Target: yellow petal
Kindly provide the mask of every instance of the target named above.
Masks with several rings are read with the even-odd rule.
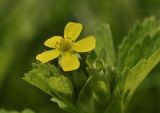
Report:
[[[96,45],[96,41],[95,37],[91,36],[89,36],[73,44],[72,49],[78,52],[88,52],[94,49]]]
[[[82,24],[78,23],[70,22],[65,26],[64,33],[64,38],[73,40],[74,41],[77,39],[80,34],[80,33],[82,29]]]
[[[64,71],[71,71],[75,70],[79,68],[80,64],[78,57],[74,54],[72,54],[68,52],[69,53],[65,53],[60,60],[60,65]]]
[[[50,50],[37,55],[36,58],[38,60],[42,62],[43,63],[45,63],[58,57],[60,53],[60,51],[56,49],[52,50]]]
[[[45,41],[44,45],[51,48],[57,48],[57,47],[60,42],[62,38],[61,36],[54,36]]]

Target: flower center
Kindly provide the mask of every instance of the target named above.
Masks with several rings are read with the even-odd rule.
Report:
[[[70,40],[66,39],[62,39],[59,44],[59,47],[60,51],[64,52],[72,50],[71,49],[71,47],[73,42]]]

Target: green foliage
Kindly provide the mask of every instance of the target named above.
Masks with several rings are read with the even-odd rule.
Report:
[[[35,86],[39,88],[47,93],[52,96],[52,98],[51,100],[57,103],[58,103],[59,107],[61,107],[63,109],[72,113],[76,113],[77,110],[76,109],[72,103],[73,96],[74,92],[73,91],[73,87],[71,82],[70,79],[69,79],[61,74],[57,68],[53,65],[47,64],[35,64],[33,70],[24,76],[26,77],[22,78]]]
[[[79,95],[79,98],[77,103],[78,107],[82,112],[83,113],[96,113],[101,112],[103,113],[105,109],[108,105],[110,101],[111,97],[111,95],[109,87],[106,81],[108,80],[103,79],[101,76],[97,75],[94,76],[91,76],[86,83],[82,89]],[[104,76],[103,74],[102,76]]]
[[[64,93],[64,96],[68,96],[65,98],[67,98],[71,101],[72,101],[73,93],[73,87],[71,82],[70,79],[66,78],[68,77],[61,76],[57,76],[59,77],[53,77],[49,78],[48,82],[49,86],[53,92],[55,91],[60,94],[62,93],[62,96]]]
[[[62,71],[54,65],[46,64],[35,64],[32,69],[23,79],[35,86],[39,88],[47,93],[52,97],[51,101],[56,102],[60,108],[70,113],[124,113],[130,101],[136,90],[147,76],[154,68],[160,61],[160,29],[159,24],[154,17],[146,18],[143,22],[137,22],[137,23],[124,39],[122,43],[119,47],[118,56],[116,56],[111,31],[109,25],[106,24],[100,25],[95,34],[97,41],[96,50],[88,55],[84,64],[87,68],[81,68],[73,72],[66,73]]]
[[[107,65],[114,66],[116,62],[116,57],[114,47],[113,40],[111,32],[110,27],[108,24],[101,24],[96,31],[96,32],[95,36],[97,37],[96,40],[96,44],[95,53],[96,53],[98,57],[102,58],[102,61],[103,59],[105,65]]]
[[[155,52],[154,52],[152,56],[151,56],[146,60],[147,59],[143,59],[136,64],[129,72],[127,76],[127,78],[124,86],[123,97],[123,103],[126,104],[127,104],[130,99],[133,95],[135,91],[140,84],[153,69],[160,61],[160,48]]]
[[[48,83],[50,77],[54,76],[58,76],[60,74],[56,71],[58,70],[52,65],[46,64],[48,65],[42,64],[33,64],[34,69],[27,74],[25,76],[23,79],[32,84],[41,89],[47,93],[51,95],[51,90]]]
[[[127,68],[127,72],[124,73],[126,74],[122,74],[122,81],[124,82],[125,79],[125,83],[121,83],[124,91],[123,92],[122,100],[124,105],[123,108],[125,109],[126,106],[133,95],[138,86],[139,86],[146,77],[154,68],[159,62],[160,60],[159,54],[160,52],[160,34],[159,36],[160,30],[160,24],[156,21],[154,17],[152,17],[145,19],[142,23],[138,22],[135,26],[130,32],[124,39],[122,43],[119,48],[119,60],[120,70],[124,70],[124,72]],[[121,87],[119,86],[118,86],[116,87]],[[124,88],[123,86],[124,84]]]
[[[159,41],[154,42],[153,37],[148,35],[141,43],[136,45],[134,51],[129,52],[125,57],[127,60],[124,59],[124,64],[118,63],[120,57],[117,57],[118,53],[118,47],[124,37],[136,20],[141,20],[147,16],[154,15],[159,18],[160,16],[160,0],[97,0],[83,0],[79,1],[69,0],[47,0],[43,1],[37,0],[0,0],[0,57],[1,61],[0,66],[0,107],[8,109],[16,109],[31,108],[40,113],[64,113],[55,103],[48,100],[48,99],[52,92],[48,95],[38,89],[23,81],[21,78],[25,72],[29,71],[31,67],[30,64],[35,61],[35,56],[44,49],[42,45],[46,38],[58,34],[63,35],[63,29],[65,24],[70,21],[75,21],[83,24],[83,32],[87,34],[93,34],[93,31],[98,28],[99,33],[95,33],[95,36],[101,37],[97,39],[97,40],[109,35],[107,30],[103,30],[109,25],[100,24],[102,21],[110,24],[112,30],[116,56],[115,61],[116,61],[114,67],[108,66],[108,62],[112,64],[112,60],[105,57],[112,54],[108,54],[110,50],[106,51],[107,46],[110,46],[109,41],[101,42],[106,43],[106,47],[100,53],[102,54],[96,54],[93,52],[87,56],[87,61],[82,55],[81,64],[81,69],[73,73],[61,74],[70,79],[74,88],[73,99],[74,106],[76,104],[80,91],[86,83],[91,75],[97,73],[97,75],[105,70],[105,77],[107,76],[108,85],[110,89],[112,104],[111,101],[105,112],[112,113],[119,113],[121,106],[120,99],[119,98],[123,91],[125,82],[130,71],[140,61],[142,57],[147,60],[156,50],[156,45],[155,42],[159,45]],[[160,78],[159,74],[160,66],[159,64],[149,75],[135,92],[135,94],[129,103],[126,113],[159,113],[160,111],[159,107],[160,99]],[[63,96],[70,101],[70,96]],[[157,27],[158,21],[155,21],[155,28]],[[152,50],[152,46],[155,46],[151,54],[149,51]],[[155,33],[155,36],[159,37],[159,33]],[[130,43],[128,47],[129,49],[133,43]],[[137,23],[142,26],[141,21]],[[104,59],[108,59],[106,64],[104,60]],[[100,30],[103,35],[100,36]],[[114,73],[110,70],[116,70]],[[152,21],[156,19],[148,19]],[[133,42],[137,39],[133,38]],[[85,62],[87,62],[87,66],[86,68]],[[59,102],[64,102],[59,99]],[[126,36],[130,39],[131,37]],[[104,39],[108,40],[107,37]]]
[[[160,47],[160,32],[159,34],[160,28],[160,24],[156,21],[154,17],[151,17],[146,19],[141,23],[142,22],[137,22],[133,29],[132,29],[124,39],[122,43],[119,47],[119,65],[120,69],[123,69],[125,67],[129,67],[131,68],[137,64],[141,59],[145,58],[149,58],[156,50],[156,49]]]

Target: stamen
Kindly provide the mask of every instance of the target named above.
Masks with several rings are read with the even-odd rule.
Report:
[[[67,39],[64,39],[60,41],[59,44],[59,49],[62,51],[69,51],[70,50],[72,45],[71,41]],[[68,36],[67,38],[69,38]]]
[[[58,47],[59,41],[57,41],[55,45],[55,47]]]
[[[68,37],[66,38],[71,40],[71,37]]]

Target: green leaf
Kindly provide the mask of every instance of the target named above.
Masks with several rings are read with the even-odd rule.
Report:
[[[87,65],[89,69],[95,69],[96,68],[95,63],[95,62],[97,58],[97,54],[96,56],[95,52],[90,53],[92,54],[87,55],[86,62]]]
[[[118,78],[118,82],[114,91],[114,95],[112,103],[110,104],[105,113],[112,113],[116,112],[123,113],[125,110],[128,104],[134,93],[139,86],[147,76],[160,61],[160,48],[155,51],[147,60],[145,59],[140,60],[138,64],[137,64],[131,69],[127,67],[124,69],[119,79]],[[115,111],[115,110],[119,110],[120,111]]]
[[[72,96],[73,98],[73,87],[71,82],[70,79],[64,76],[57,76],[49,78],[48,82],[49,86],[53,92],[59,93],[58,94],[63,96],[64,97],[65,97],[70,101],[72,102],[73,101]]]
[[[33,85],[39,88],[45,92],[52,96],[52,101],[57,103],[62,109],[71,113],[79,113],[79,111],[72,103],[73,93],[73,87],[71,82],[70,79],[62,75],[59,71],[54,65],[46,64],[35,64],[32,70],[27,74],[25,74],[25,77],[23,79]]]
[[[78,70],[71,72],[66,75],[72,82],[72,83],[74,87],[75,98],[74,100],[75,102],[77,98],[81,89],[84,85],[86,82],[88,78],[88,75],[82,70]]]
[[[77,107],[73,105],[73,104],[69,102],[65,99],[62,97],[58,95],[54,95],[56,96],[52,98],[51,101],[56,102],[60,108],[64,110],[65,111],[69,112],[70,113],[81,113],[79,109],[77,109]]]
[[[39,88],[50,95],[51,95],[51,91],[49,86],[48,83],[49,78],[53,76],[57,76],[60,75],[57,70],[54,66],[55,65],[45,64],[35,64],[32,70],[33,71],[28,72],[30,73],[25,74],[25,77],[23,79],[33,85]]]
[[[130,67],[130,68],[134,66],[137,62],[143,58],[147,58],[146,59],[155,52],[156,49],[160,47],[160,32],[159,32],[153,36],[152,37],[147,35],[141,44],[138,44],[132,49],[128,52],[128,55],[124,62],[124,65]]]
[[[144,58],[148,58],[151,54],[153,54],[156,49],[160,47],[160,41],[159,37],[160,37],[159,33],[160,29],[160,26],[156,21],[154,17],[150,17],[150,18],[145,19],[142,23],[138,22],[137,23],[134,27],[124,39],[122,43],[119,47],[119,64],[120,70],[123,70],[125,66],[126,67],[132,68],[136,63],[137,65],[138,61]]]
[[[106,60],[103,60],[106,58],[105,55],[106,57],[105,53],[107,52],[103,51],[105,52],[102,51],[103,55],[102,53],[101,56],[97,57],[97,55],[93,52],[92,54],[88,55],[86,59],[87,69],[89,73],[92,73],[96,72],[101,71],[108,67],[108,65],[105,66],[106,62],[105,64]],[[105,49],[101,49],[103,50]],[[89,74],[91,75],[93,74]]]
[[[128,103],[130,99],[133,95],[138,86],[139,86],[146,77],[152,70],[160,61],[160,47],[157,51],[156,49],[156,53],[155,51],[147,60],[145,59],[143,59],[131,69],[127,76],[127,78],[124,86],[123,99],[123,103],[126,104]]]
[[[116,98],[122,95],[124,88],[125,83],[127,78],[128,73],[130,72],[130,68],[126,67],[124,69],[120,74],[121,75],[117,77],[117,83],[113,92],[113,93]]]
[[[60,76],[51,77],[48,81],[48,83],[52,91],[53,96],[51,100],[52,101],[57,103],[59,107],[65,111],[69,112],[70,113],[80,113],[80,112],[73,103],[74,91],[71,80],[68,78],[62,75],[58,75]]]
[[[78,108],[84,113],[103,113],[106,108],[108,105],[110,100],[110,96],[111,96],[109,87],[106,81],[101,76],[97,75],[93,76],[91,76],[86,83],[80,92],[77,104]]]
[[[120,97],[118,98],[111,99],[113,100],[111,101],[109,106],[107,108],[104,113],[125,113],[123,112],[122,111],[121,102],[121,98]]]
[[[102,58],[103,58],[103,61],[104,59],[106,65],[109,65],[114,66],[116,62],[116,59],[114,47],[112,36],[111,29],[110,31],[110,26],[107,24],[104,24],[100,25],[96,32],[96,46],[95,51],[97,55],[98,56]]]

